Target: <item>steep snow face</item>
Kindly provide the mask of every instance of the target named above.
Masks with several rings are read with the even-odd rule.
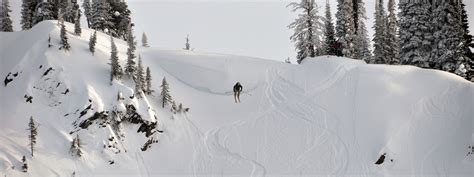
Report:
[[[469,154],[469,146],[473,145],[474,85],[452,74],[406,66],[369,65],[357,60],[326,56],[306,59],[300,66],[248,57],[148,48],[139,48],[144,65],[151,68],[154,95],[143,99],[132,98],[134,87],[130,81],[114,82],[111,86],[109,80],[109,62],[110,44],[108,35],[99,33],[96,53],[93,57],[88,50],[88,39],[92,31],[84,28],[82,37],[69,35],[72,48],[69,52],[57,50],[59,31],[54,20],[37,25],[31,31],[15,33],[0,33],[2,41],[0,75],[12,81],[0,88],[1,109],[0,140],[0,176],[79,176],[469,176],[473,174],[474,156]],[[147,140],[143,133],[136,133],[138,125],[124,124],[119,135],[110,122],[92,124],[86,129],[77,128],[77,124],[101,111],[119,110],[132,103],[147,122],[158,122],[159,129],[165,132],[152,135],[159,141],[146,151],[139,150]],[[169,112],[170,106],[161,109],[160,86],[163,76],[168,80],[174,101],[190,108],[188,113],[174,115]],[[35,157],[30,158],[26,128],[30,116],[34,117],[39,124]],[[70,143],[77,133],[81,138],[84,154],[80,159],[69,154]],[[241,103],[234,103],[232,87],[237,82],[243,83],[244,91],[241,95]],[[126,43],[116,39],[121,65],[125,63]],[[26,155],[29,167],[28,173],[21,172],[21,158]],[[47,48],[48,33],[52,38],[53,47]],[[119,90],[125,100],[116,101]],[[90,109],[82,117],[80,113],[90,105]],[[70,32],[73,26],[68,23],[67,27]],[[378,160],[383,162],[376,166]]]

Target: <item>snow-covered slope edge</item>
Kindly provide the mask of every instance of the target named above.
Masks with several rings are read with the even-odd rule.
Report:
[[[2,38],[0,76],[14,79],[6,86],[0,87],[0,176],[71,176],[73,172],[78,176],[472,176],[473,157],[468,155],[468,146],[473,144],[474,85],[450,73],[404,66],[369,65],[356,60],[326,56],[308,59],[300,66],[246,57],[149,48],[139,49],[145,65],[151,67],[155,94],[159,94],[162,77],[166,77],[170,84],[174,99],[191,108],[190,113],[172,116],[169,112],[169,107],[161,109],[160,100],[155,96],[140,100],[130,98],[133,93],[133,84],[116,82],[112,87],[109,82],[109,60],[110,44],[108,36],[99,33],[97,51],[94,57],[89,53],[87,43],[91,30],[83,30],[82,38],[70,35],[72,50],[68,52],[60,51],[57,46],[47,48],[47,35],[51,34],[53,44],[58,44],[59,31],[55,21],[40,23],[31,31],[15,33],[0,33]],[[70,133],[75,130],[74,121],[81,121],[97,112],[122,107],[116,100],[119,89],[124,97],[123,104],[134,104],[146,120],[153,121],[155,113],[159,127],[165,133],[153,135],[160,141],[144,153],[139,149],[147,139],[143,133],[135,133],[139,125],[124,126],[125,138],[114,142],[116,148],[108,149],[102,147],[110,136],[117,137],[110,126],[92,125],[88,129]],[[26,128],[30,115],[40,123],[36,154],[34,158],[29,157]],[[69,152],[70,143],[75,134],[79,134],[84,145],[84,157],[73,157]],[[232,97],[232,85],[239,80],[245,86],[241,104],[235,104]],[[121,63],[124,64],[126,47],[124,41],[116,40],[120,53]],[[28,173],[21,172],[20,158],[26,154],[30,168]],[[386,159],[380,166],[374,164],[384,152]],[[80,114],[90,103],[93,109],[80,118]],[[26,102],[25,95],[33,97],[32,103]],[[67,27],[72,32],[72,24]],[[43,76],[51,66],[51,71]]]

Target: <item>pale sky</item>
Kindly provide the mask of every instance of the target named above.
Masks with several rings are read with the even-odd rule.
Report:
[[[293,45],[288,38],[292,32],[286,26],[293,21],[297,14],[293,13],[286,6],[291,0],[127,0],[132,12],[132,17],[136,25],[135,32],[140,40],[142,32],[146,32],[151,46],[167,49],[180,49],[184,47],[185,35],[190,34],[191,46],[197,51],[229,54],[251,56],[282,61],[289,56],[293,62],[296,54]],[[372,36],[373,15],[375,6],[375,0],[365,0],[368,18],[367,26],[371,40]],[[10,0],[13,10],[14,30],[20,30],[19,20],[21,0]],[[470,22],[474,17],[474,0],[464,0],[468,6],[466,9],[470,15]],[[324,15],[325,0],[316,0],[320,10],[320,15]],[[332,13],[335,14],[336,0],[330,0],[332,7]],[[471,23],[471,35],[474,30],[474,24]]]

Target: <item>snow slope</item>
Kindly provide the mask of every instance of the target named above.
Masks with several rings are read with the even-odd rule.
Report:
[[[448,73],[405,66],[368,65],[358,60],[325,56],[307,59],[302,65],[294,65],[256,58],[153,48],[138,48],[145,66],[149,66],[152,72],[155,94],[144,99],[131,98],[134,86],[128,81],[109,83],[109,60],[110,44],[108,36],[98,32],[98,44],[95,57],[88,52],[88,39],[91,31],[85,28],[81,37],[70,35],[72,50],[68,52],[58,50],[56,46],[47,48],[47,35],[51,35],[53,45],[59,44],[59,29],[53,20],[36,25],[31,31],[12,33],[0,33],[1,42],[0,51],[1,57],[0,76],[14,80],[0,87],[0,176],[72,176],[147,176],[473,176],[474,157],[468,154],[470,145],[474,145],[474,84]],[[147,139],[143,133],[135,133],[139,125],[123,124],[124,134],[118,135],[110,123],[94,124],[87,129],[78,128],[77,123],[83,121],[97,112],[118,109],[126,104],[132,104],[147,122],[158,122],[158,129],[165,132],[151,135],[159,141],[146,151],[139,150]],[[191,109],[189,113],[171,114],[168,106],[162,109],[159,96],[161,80],[164,76],[169,81],[173,98]],[[27,124],[31,115],[40,123],[37,149],[34,157],[30,158],[27,137]],[[77,133],[81,136],[85,154],[80,158],[71,156],[69,152],[70,143]],[[240,105],[233,102],[232,86],[239,80],[244,87]],[[120,54],[121,64],[125,63],[126,42],[116,40]],[[30,168],[28,173],[21,172],[21,158],[25,154]],[[117,103],[116,95],[119,90],[126,99]],[[385,162],[379,165],[373,164],[385,153]],[[81,117],[79,113],[92,104],[90,109]],[[33,97],[32,103],[26,102],[25,95]],[[112,144],[114,148],[103,148],[104,144]],[[73,25],[67,24],[68,31],[73,31]],[[48,68],[54,68],[46,74]]]

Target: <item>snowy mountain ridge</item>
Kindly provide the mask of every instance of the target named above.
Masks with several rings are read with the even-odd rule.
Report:
[[[144,64],[152,69],[154,95],[139,99],[134,96],[134,84],[126,79],[110,84],[110,37],[99,32],[95,56],[88,51],[88,40],[93,30],[84,29],[80,38],[69,33],[71,51],[58,50],[59,30],[55,21],[46,21],[35,26],[32,30],[12,33],[0,33],[2,41],[0,48],[1,57],[0,76],[5,77],[4,86],[0,87],[0,176],[375,176],[469,176],[473,174],[474,159],[468,148],[473,145],[474,85],[453,74],[407,66],[368,65],[358,60],[325,56],[304,60],[301,66],[247,57],[150,48],[138,48]],[[159,93],[163,76],[169,81],[173,98],[191,109],[188,113],[172,114],[169,107],[161,108]],[[38,122],[38,141],[34,158],[29,155],[27,127],[31,116]],[[241,104],[235,104],[232,96],[232,85],[238,81],[244,85]],[[78,135],[81,139],[83,155],[79,158],[70,153],[72,139]],[[116,39],[121,65],[125,64],[126,42]],[[21,157],[26,155],[29,168],[25,174],[21,169]],[[141,150],[149,139],[158,141],[145,151]],[[134,124],[130,115],[139,115],[143,121]],[[385,161],[378,165],[374,164],[384,153]],[[112,119],[114,111],[120,111],[122,116]],[[143,126],[149,131],[150,135],[145,132],[136,132]],[[52,47],[48,48],[48,34],[52,39]],[[68,31],[73,31],[73,24],[66,24]],[[118,129],[116,122],[122,122]]]

